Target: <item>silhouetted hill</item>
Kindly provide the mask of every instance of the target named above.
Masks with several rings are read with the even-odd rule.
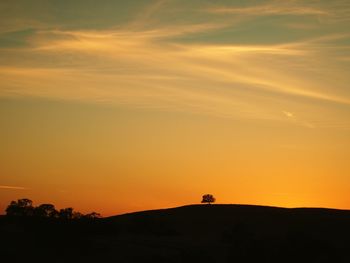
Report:
[[[48,262],[44,260],[50,258],[49,262],[189,262],[326,262],[350,262],[350,211],[344,210],[313,208],[297,208],[293,209],[245,205],[192,205],[181,207],[132,213],[89,221],[76,221],[72,222],[51,220],[15,218],[0,218],[1,243],[2,255],[11,262],[20,262],[26,259],[34,259],[38,262]]]
[[[143,231],[147,231],[147,223],[150,228],[154,223],[158,228],[163,226],[181,235],[206,234],[215,234],[237,224],[243,224],[248,225],[253,229],[267,232],[271,234],[282,231],[286,231],[292,227],[301,227],[305,226],[309,227],[309,231],[316,228],[322,227],[323,230],[330,227],[335,227],[339,224],[344,224],[348,225],[350,218],[350,210],[343,210],[319,208],[295,208],[289,209],[285,208],[249,205],[215,205],[192,205],[174,208],[136,212],[102,219],[106,222],[122,225],[124,230],[132,231],[140,226],[144,226]]]

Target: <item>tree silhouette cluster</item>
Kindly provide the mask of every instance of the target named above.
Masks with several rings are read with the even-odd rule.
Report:
[[[25,199],[20,199],[16,201],[11,201],[6,210],[6,216],[25,217],[30,217],[51,218],[62,219],[66,220],[83,219],[96,219],[102,216],[98,213],[94,212],[86,214],[83,214],[74,210],[74,209],[70,207],[57,210],[53,204],[41,204],[38,206],[33,206],[32,200],[24,198]]]

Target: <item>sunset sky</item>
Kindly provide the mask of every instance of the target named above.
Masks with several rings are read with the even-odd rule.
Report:
[[[96,211],[105,216],[134,211],[199,203],[203,194],[212,193],[219,203],[236,203],[296,207],[312,206],[350,209],[350,0],[217,1],[207,0],[102,1],[82,0],[41,1],[1,0],[0,5],[0,215],[11,200],[27,197],[36,203],[53,203],[58,208],[70,206],[82,212]]]

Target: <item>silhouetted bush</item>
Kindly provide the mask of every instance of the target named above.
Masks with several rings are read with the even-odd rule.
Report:
[[[87,214],[83,215],[83,218],[88,219],[96,219],[101,217],[101,214],[100,214],[96,212],[94,212]]]

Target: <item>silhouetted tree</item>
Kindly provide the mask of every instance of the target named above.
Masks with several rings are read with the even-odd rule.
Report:
[[[56,210],[54,205],[50,204],[42,204],[37,207],[34,208],[34,215],[40,217],[47,217],[54,218],[58,216],[58,211]]]
[[[9,204],[6,210],[6,214],[10,216],[31,216],[33,215],[33,211],[34,209],[32,205],[34,203],[29,199],[23,198],[25,199],[19,199],[16,201],[11,201],[10,206]]]
[[[63,208],[65,209],[60,209],[58,216],[59,214],[59,218],[69,220],[73,219],[73,208]]]
[[[101,217],[101,215],[100,214],[95,212],[91,212],[91,213],[84,215],[84,218],[91,219],[96,219]]]
[[[82,213],[78,212],[73,212],[72,219],[81,219],[84,215]]]
[[[215,199],[213,195],[209,194],[204,194],[206,195],[203,195],[201,203],[206,203],[210,204],[215,202]]]

